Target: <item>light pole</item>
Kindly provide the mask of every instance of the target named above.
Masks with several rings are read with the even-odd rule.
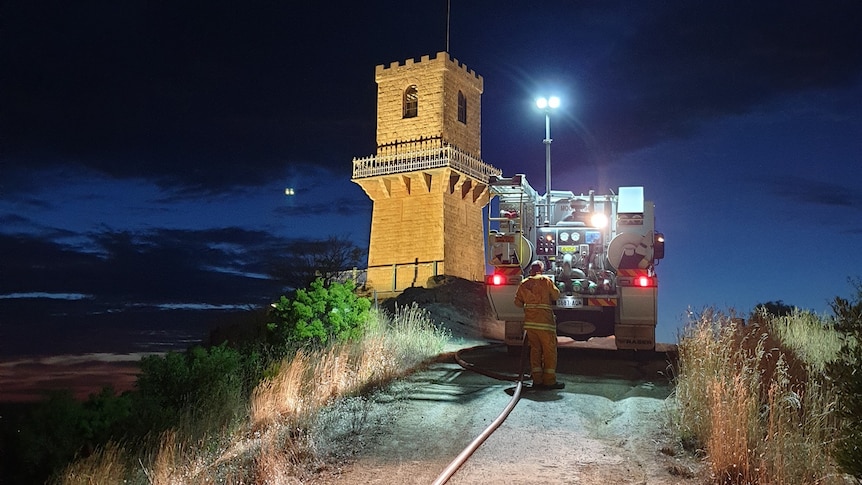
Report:
[[[550,150],[552,140],[550,136],[550,110],[557,108],[560,104],[560,99],[554,95],[548,98],[541,97],[537,99],[536,103],[537,107],[545,112],[545,138],[543,142],[545,146],[546,158],[546,214],[544,225],[549,227],[550,223],[551,203],[551,163]]]

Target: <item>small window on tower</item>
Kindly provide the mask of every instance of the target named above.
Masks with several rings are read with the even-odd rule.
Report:
[[[416,85],[411,85],[404,91],[403,108],[403,118],[408,118],[417,117],[418,113],[418,93]]]
[[[458,121],[467,124],[467,102],[466,97],[463,92],[459,90],[458,95]]]

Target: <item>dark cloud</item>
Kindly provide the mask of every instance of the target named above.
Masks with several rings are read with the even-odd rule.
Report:
[[[0,214],[0,224],[6,227],[18,225],[26,225],[30,224],[30,220],[17,214]]]
[[[375,2],[358,9],[331,8],[326,2],[208,2],[204,5],[135,1],[112,4],[13,1],[4,3],[0,16],[0,57],[5,73],[0,79],[0,135],[5,159],[29,168],[59,163],[78,163],[113,177],[141,177],[194,193],[223,190],[228,186],[261,184],[292,160],[348,171],[350,158],[374,152],[374,66],[434,53],[446,47],[445,2],[421,15],[397,2]],[[542,82],[570,86],[579,101],[570,122],[583,134],[580,149],[602,154],[628,151],[695,132],[702,121],[730,113],[742,113],[785,92],[845,85],[859,76],[860,61],[855,46],[862,44],[858,1],[792,2],[605,2],[593,6],[554,1],[531,5],[480,1],[452,5],[451,35],[452,54],[487,78],[486,139],[498,147],[513,132],[527,129],[511,97],[531,98]]]
[[[454,54],[486,77],[483,101],[483,143],[485,158],[506,169],[514,163],[521,164],[536,150],[529,142],[541,137],[541,123],[530,103],[535,96],[550,92],[561,93],[568,103],[552,124],[557,133],[577,133],[554,142],[556,158],[605,163],[624,153],[697,134],[703,124],[723,116],[750,113],[784,96],[850,86],[860,78],[862,59],[855,46],[862,44],[862,3],[851,1],[807,2],[797,0],[753,2],[738,1],[610,2],[591,3],[545,2],[528,6],[521,4],[495,5],[493,16],[488,9],[471,2],[469,20],[479,24],[459,23],[460,43],[468,52]],[[496,48],[488,47],[487,39],[496,39]],[[472,36],[464,45],[463,37]]]
[[[108,232],[91,235],[92,242],[85,252],[40,237],[0,235],[0,251],[3,255],[3,278],[0,284],[0,294],[37,292],[97,295],[106,304],[184,302],[220,304],[257,303],[272,297],[277,288],[273,283],[246,275],[264,273],[270,263],[269,258],[278,258],[275,248],[282,243],[269,234],[238,229],[224,229],[209,231],[158,230],[146,233]],[[231,245],[248,250],[239,256],[230,250]]]
[[[372,204],[370,200],[345,197],[331,197],[324,200],[305,202],[284,207],[279,207],[275,211],[279,216],[287,217],[299,212],[306,216],[324,216],[333,215],[351,217],[361,217],[366,220],[370,217]]]
[[[588,87],[595,95],[586,98],[587,122],[604,142],[620,152],[643,147],[668,138],[685,136],[697,130],[702,122],[725,115],[745,113],[784,94],[811,89],[845,87],[858,79],[862,66],[856,45],[862,44],[862,32],[858,28],[862,7],[858,2],[721,2],[693,1],[668,4],[638,26],[635,32],[619,42],[604,60],[589,73]]]
[[[323,166],[347,166],[355,148],[373,151],[375,90],[372,75],[378,51],[343,42],[351,38],[369,47],[399,34],[406,49],[417,45],[429,32],[423,25],[411,25],[412,35],[392,31],[385,35],[364,25],[370,18],[315,2],[209,2],[200,5],[136,1],[113,5],[6,1],[0,12],[0,58],[5,69],[0,86],[3,107],[1,123],[6,158],[30,166],[77,162],[114,177],[148,177],[168,186],[210,187],[231,184],[258,184],[291,159],[307,160]],[[366,6],[364,15],[385,14],[399,26],[412,17],[408,10],[384,3]]]
[[[794,202],[837,207],[858,210],[862,209],[862,196],[856,188],[846,184],[819,181],[800,177],[781,175],[763,181],[772,193],[776,195]]]
[[[207,230],[155,230],[143,232],[106,231],[89,235],[90,243],[83,248],[53,241],[43,235],[0,235],[0,295],[18,295],[0,299],[0,357],[56,353],[161,351],[182,349],[194,342],[205,340],[209,330],[229,320],[231,315],[240,315],[266,305],[285,291],[281,283],[265,276],[277,266],[290,267],[290,251],[315,244],[307,240],[278,238],[268,233],[237,228]]]

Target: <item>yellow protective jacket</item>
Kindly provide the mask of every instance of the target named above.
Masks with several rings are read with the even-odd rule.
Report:
[[[515,295],[514,305],[524,308],[525,318],[524,325],[525,329],[556,331],[556,323],[551,304],[559,298],[560,291],[549,278],[542,275],[533,275],[522,281]]]

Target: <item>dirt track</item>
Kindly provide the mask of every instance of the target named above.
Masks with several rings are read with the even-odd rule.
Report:
[[[561,348],[558,378],[567,385],[562,391],[526,392],[509,417],[448,483],[457,484],[493,483],[666,484],[702,483],[693,475],[699,470],[697,461],[683,457],[667,429],[667,399],[671,390],[664,371],[668,364],[663,353],[646,358],[611,351]],[[504,391],[514,383],[501,381],[464,369],[448,358],[392,386],[387,392],[376,397],[367,413],[373,424],[353,438],[355,454],[341,467],[325,470],[313,482],[329,484],[402,483],[432,483],[446,467],[505,407],[511,397]],[[496,371],[516,373],[518,359],[507,354],[504,346],[463,352],[465,360]]]

